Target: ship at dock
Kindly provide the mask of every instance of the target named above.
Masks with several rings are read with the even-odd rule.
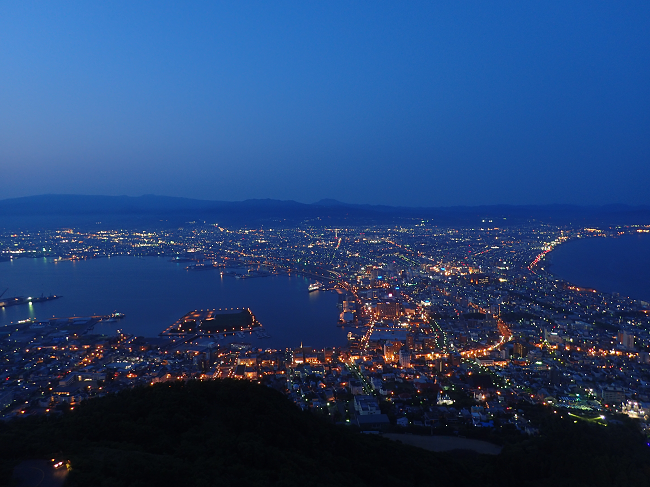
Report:
[[[107,316],[103,318],[102,318],[101,322],[106,323],[113,323],[125,317],[125,313],[117,312],[117,311]]]
[[[317,282],[309,284],[308,288],[308,292],[311,293],[312,292],[321,290],[323,288],[323,284],[319,282]]]

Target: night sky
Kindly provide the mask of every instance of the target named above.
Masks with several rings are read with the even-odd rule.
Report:
[[[577,204],[650,204],[650,2],[493,1],[409,2],[352,1],[236,2],[93,1],[45,2],[4,1],[0,3],[0,198],[56,193],[131,195],[154,194],[220,200],[259,198],[291,199],[308,203],[331,197],[345,202],[415,206],[572,203]]]

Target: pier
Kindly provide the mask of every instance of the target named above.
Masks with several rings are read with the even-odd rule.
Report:
[[[18,305],[29,304],[48,301],[51,300],[58,299],[62,296],[55,295],[45,296],[41,295],[40,297],[13,297],[5,298],[0,300],[0,308]]]
[[[228,334],[233,335],[241,333],[249,333],[261,329],[262,325],[257,320],[249,308],[196,310],[186,314],[161,333],[160,336],[167,337],[186,337],[194,335],[209,336],[224,336]]]

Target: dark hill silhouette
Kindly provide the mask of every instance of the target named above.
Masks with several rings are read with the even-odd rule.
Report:
[[[541,436],[529,437],[515,433],[500,437],[509,440],[498,456],[485,456],[461,451],[436,453],[408,446],[374,435],[364,435],[344,426],[336,426],[309,412],[303,412],[280,393],[268,387],[244,381],[225,380],[164,383],[129,390],[81,403],[77,408],[58,417],[18,419],[0,424],[0,485],[8,485],[13,466],[26,459],[61,457],[71,460],[72,468],[66,485],[72,486],[254,486],[367,486],[400,485],[435,486],[454,485],[537,486],[550,485],[611,486],[650,485],[650,451],[636,424],[625,420],[602,426],[553,413],[550,408],[520,404],[529,419],[540,425]]]
[[[226,380],[169,383],[126,391],[84,403],[63,417],[37,421],[14,422],[1,433],[3,458],[40,457],[57,452],[71,460],[72,468],[67,485],[120,486],[238,485],[255,486],[327,485],[338,486],[388,485],[404,482],[408,485],[427,485],[435,475],[452,475],[455,464],[426,451],[404,446],[383,438],[372,438],[328,423],[307,412],[303,412],[275,390],[249,382]],[[468,480],[456,463],[460,480]]]

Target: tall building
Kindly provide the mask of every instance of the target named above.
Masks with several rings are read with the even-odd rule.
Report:
[[[533,348],[529,343],[519,340],[513,344],[513,354],[517,357],[526,357],[529,351]]]
[[[378,319],[387,319],[392,320],[398,318],[400,315],[400,304],[396,302],[392,301],[386,301],[377,303],[376,312]]]
[[[490,283],[490,276],[486,274],[482,274],[476,273],[470,275],[470,282],[474,284],[487,285],[491,284]]]
[[[399,352],[402,347],[402,343],[398,340],[393,340],[391,341],[386,341],[384,345],[384,360],[387,362],[394,362],[398,361]]]
[[[635,336],[631,334],[626,330],[620,330],[618,333],[618,339],[619,345],[623,348],[627,350],[634,350],[634,346]]]
[[[410,367],[411,363],[411,354],[408,348],[402,348],[399,352],[399,360],[400,366],[405,367]]]

